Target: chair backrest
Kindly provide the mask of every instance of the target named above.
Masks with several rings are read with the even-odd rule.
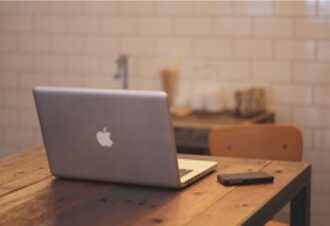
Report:
[[[290,161],[302,161],[302,135],[299,129],[294,126],[288,125],[259,125],[228,126],[220,126],[212,129],[209,135],[209,142],[210,154],[227,157],[253,158]]]

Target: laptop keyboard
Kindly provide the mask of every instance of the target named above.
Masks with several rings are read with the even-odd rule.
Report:
[[[181,177],[182,177],[189,173],[193,171],[194,170],[188,169],[179,169],[180,178]]]

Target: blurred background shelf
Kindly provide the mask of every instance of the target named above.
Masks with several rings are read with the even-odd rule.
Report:
[[[198,113],[194,113],[184,117],[172,116],[172,122],[174,129],[175,138],[177,147],[177,152],[181,153],[200,154],[209,155],[208,142],[208,136],[211,129],[216,126],[227,125],[251,124],[258,123],[275,123],[275,114],[272,112],[266,112],[258,114],[252,117],[246,118],[240,117],[232,112],[228,111],[216,114]]]

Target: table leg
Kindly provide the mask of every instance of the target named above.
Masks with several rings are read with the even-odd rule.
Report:
[[[291,226],[310,226],[310,197],[311,191],[310,180],[305,187],[292,199],[291,204],[291,214],[290,218]]]

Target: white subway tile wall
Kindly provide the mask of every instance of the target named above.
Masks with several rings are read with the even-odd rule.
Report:
[[[305,83],[311,83],[315,85],[320,84],[329,84],[330,82],[330,78],[329,74],[330,68],[330,64],[328,63],[313,62],[309,63],[308,62],[304,63],[298,62],[294,63],[293,64],[293,76],[294,82]]]
[[[313,138],[315,142],[314,147],[320,149],[330,149],[330,130],[328,129],[316,129],[314,133],[314,137]]]
[[[251,33],[251,26],[252,28],[251,18],[247,17],[216,17],[215,20],[214,24],[215,28],[215,33],[217,36],[226,37],[224,36],[235,37],[240,37],[249,36]]]
[[[306,1],[290,1],[274,2],[274,14],[280,16],[308,16],[312,16],[316,14],[317,1],[315,0],[310,0]],[[320,12],[322,11],[320,8]]]
[[[272,57],[272,53],[273,49],[272,42],[271,40],[255,39],[236,39],[234,42],[233,49],[233,53],[236,58],[253,59],[269,59]]]
[[[39,2],[35,4],[30,4],[27,2],[25,2],[17,5],[18,9],[19,12],[25,14],[23,13],[36,14],[46,13],[48,10],[48,8],[49,2]]]
[[[118,16],[106,16],[102,18],[101,31],[105,33],[105,34],[114,35],[131,35],[136,33],[137,27],[136,18],[132,17]]]
[[[234,15],[239,15],[258,16],[271,16],[273,13],[273,3],[274,2],[265,0],[266,1],[242,1],[240,2],[238,1],[234,3]]]
[[[207,2],[203,1],[197,1],[199,2],[195,2],[195,6],[194,9],[195,15],[201,15],[214,16],[231,15],[233,10],[233,4],[228,1],[212,1]]]
[[[179,16],[192,15],[194,11],[194,7],[192,2],[188,1],[181,1],[173,4],[172,2],[166,1],[159,1],[155,3],[155,10],[153,13],[160,16]]]
[[[313,41],[309,40],[297,41],[280,40],[275,42],[275,58],[277,59],[290,60],[313,60],[315,56],[316,49],[315,44]]]
[[[192,55],[193,51],[193,39],[191,38],[175,38],[169,37],[171,38],[158,38],[156,41],[156,50],[155,55],[158,56],[167,57],[175,57],[173,56],[182,57],[188,57]],[[146,46],[142,47],[140,48],[149,48]],[[153,43],[149,43],[147,44],[151,44]]]
[[[8,52],[17,50],[19,41],[18,43],[19,37],[17,35],[13,34],[2,34],[0,38],[0,51],[4,52],[8,51]]]
[[[330,25],[330,21],[326,17],[322,18],[318,17],[312,17],[300,19],[298,17],[295,21],[295,36],[301,38],[315,38],[313,39],[320,38],[329,38],[330,34],[329,33]]]
[[[213,79],[221,80],[226,81],[249,81],[251,73],[250,72],[249,62],[248,61],[240,60],[217,60],[214,64],[216,68],[216,69],[212,75],[211,75]]]
[[[288,18],[254,18],[254,33],[255,37],[270,37],[275,38],[288,37],[288,38],[293,36],[293,29],[294,25],[293,20],[292,18],[286,19]]]
[[[173,19],[174,21],[173,20],[174,35],[181,36],[190,36],[188,37],[195,36],[209,36],[211,33],[211,18],[209,17],[197,16],[199,17],[191,16],[189,17],[178,17]]]
[[[30,16],[18,15],[18,13],[15,15],[9,15],[3,18],[2,21],[2,30],[5,32],[30,32],[32,31],[32,27],[33,17]]]
[[[328,1],[320,1],[319,4],[319,8],[318,15],[323,16],[329,16],[330,14],[330,2]]]
[[[312,103],[312,86],[304,85],[299,85],[277,84],[273,86],[273,93],[274,103],[277,104],[291,104],[300,105],[304,106],[313,104]]]
[[[266,60],[259,60],[261,61],[256,61],[252,62],[252,76],[254,80],[259,80],[273,82],[290,82],[291,78],[291,66],[290,62],[282,61],[269,60],[265,61]]]
[[[105,88],[121,88],[121,82],[112,78],[116,68],[115,61],[119,54],[126,53],[129,57],[129,84],[132,89],[161,89],[159,71],[165,67],[181,67],[182,87],[191,87],[193,78],[202,84],[217,83],[227,90],[228,106],[233,106],[232,96],[235,90],[253,85],[265,86],[267,90],[269,108],[275,110],[278,123],[294,123],[301,128],[304,138],[304,160],[313,162],[313,177],[312,226],[326,226],[330,220],[330,59],[330,1],[305,0],[307,1],[255,1],[195,2],[191,1],[177,2],[151,1],[91,2],[0,2],[0,156],[8,155],[24,149],[42,144],[42,140],[34,106],[31,90],[35,85],[71,86]]]
[[[201,39],[196,39],[194,45],[194,52],[195,56],[200,57],[208,57],[223,58],[227,58],[231,57],[231,41],[230,39],[226,39],[214,38],[210,39],[200,38]]]
[[[89,17],[83,16],[71,16],[67,18],[67,31],[70,35],[70,33],[77,34],[89,34],[98,33],[100,30],[100,19],[102,18],[95,16],[87,16]]]
[[[172,30],[172,26],[171,19],[167,17],[161,17],[153,16],[151,17],[142,17],[138,19],[138,27],[139,35],[163,36],[170,35],[171,35]],[[132,32],[135,29],[131,29]],[[118,22],[121,23],[121,21]],[[111,28],[108,29],[111,30]]]
[[[55,34],[63,34],[67,29],[67,27],[66,18],[62,17],[63,16],[51,15],[46,15],[48,16],[42,15],[37,15],[35,16],[34,17],[34,32],[37,34],[44,34],[52,36]]]
[[[321,41],[319,42],[318,43],[318,50],[317,59],[321,61],[330,61],[330,41]]]

